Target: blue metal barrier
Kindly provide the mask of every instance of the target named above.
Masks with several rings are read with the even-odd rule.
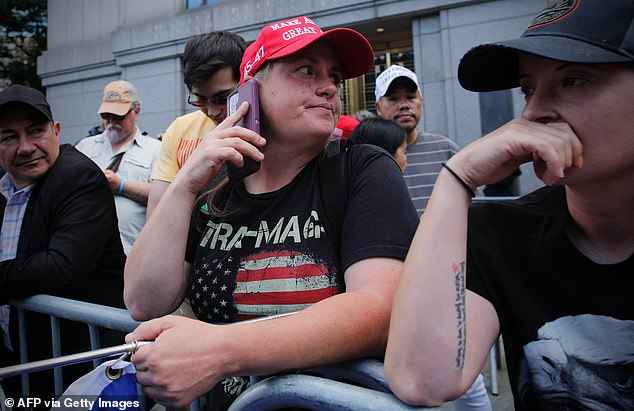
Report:
[[[139,323],[131,318],[127,310],[47,295],[36,295],[22,300],[12,301],[12,305],[18,310],[18,314],[21,364],[29,361],[26,346],[27,337],[25,319],[25,311],[30,311],[48,315],[51,320],[52,346],[54,358],[61,356],[60,329],[59,318],[87,324],[90,337],[92,351],[100,348],[98,328],[101,327],[126,332],[132,331]],[[59,395],[63,392],[61,367],[56,367],[54,373],[55,394]],[[21,376],[24,396],[29,396],[28,373]],[[98,365],[98,361],[93,361],[94,366]]]
[[[265,410],[291,406],[301,406],[317,410],[402,410],[421,409],[408,406],[400,401],[390,392],[383,374],[383,363],[374,359],[365,359],[309,369],[297,374],[275,376],[262,380],[253,377],[254,384],[239,397],[230,410]],[[97,329],[101,327],[126,332],[131,331],[140,324],[133,320],[126,310],[46,295],[38,295],[21,300],[11,302],[19,314],[21,352],[25,354],[21,359],[21,363],[29,363],[25,348],[27,335],[24,320],[25,311],[32,311],[50,316],[53,337],[54,357],[59,357],[61,353],[59,323],[59,318],[86,323],[90,330],[92,351],[100,348]],[[59,366],[55,371],[55,382],[58,395],[63,391],[61,370]],[[199,400],[190,403],[190,411],[196,411],[200,409]],[[28,376],[25,371],[20,377],[28,383]],[[29,392],[22,392],[27,397]]]
[[[473,202],[482,201],[505,201],[514,200],[520,197],[516,196],[477,196],[472,199]]]
[[[127,310],[47,295],[37,295],[23,299],[10,302],[18,311],[20,351],[20,360],[22,364],[29,361],[26,346],[27,337],[25,319],[25,310],[49,315],[51,322],[52,348],[54,357],[61,357],[60,329],[59,318],[87,324],[89,333],[92,350],[100,348],[98,328],[101,327],[126,332],[133,330],[139,323],[131,319]],[[62,368],[57,366],[54,370],[55,395],[61,394],[63,390],[62,381]],[[29,391],[28,373],[21,376],[23,395],[29,396]],[[93,361],[94,366],[98,365],[98,361]]]
[[[422,410],[430,408],[411,407],[400,401],[392,394],[315,376],[298,374],[269,377],[250,387],[238,397],[228,411],[263,411],[294,407],[300,407],[304,409],[320,411],[327,410],[381,411],[388,410]]]
[[[383,362],[375,359],[364,359],[345,362],[329,366],[311,368],[305,371],[306,374],[313,374],[331,379],[353,383],[360,386],[385,393],[391,393],[384,376],[384,367]]]
[[[129,332],[135,329],[140,323],[132,319],[127,310],[59,297],[47,295],[37,295],[20,300],[10,302],[18,311],[20,351],[22,364],[28,363],[28,354],[26,348],[26,342],[27,336],[25,320],[25,311],[31,311],[50,316],[51,320],[52,345],[54,358],[61,356],[61,351],[59,319],[63,319],[85,323],[88,327],[90,335],[91,349],[96,350],[100,348],[98,329],[100,327],[125,332]],[[55,367],[54,372],[55,393],[58,397],[63,391],[61,367]],[[29,397],[28,373],[22,373],[21,378],[24,396]],[[200,407],[198,398],[190,403],[189,411],[199,411]],[[141,401],[141,408],[145,410],[145,398],[139,388],[139,393]],[[99,361],[93,360],[93,367],[99,366]]]

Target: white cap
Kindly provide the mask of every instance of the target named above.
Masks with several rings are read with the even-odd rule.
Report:
[[[402,66],[396,65],[392,65],[384,71],[376,78],[375,93],[376,101],[379,101],[380,97],[384,96],[393,80],[400,77],[404,77],[409,79],[415,84],[418,91],[420,92],[420,89],[418,85],[418,80],[414,72]]]

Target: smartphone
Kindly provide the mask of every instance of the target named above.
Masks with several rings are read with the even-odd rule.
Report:
[[[237,125],[247,128],[260,134],[260,122],[259,95],[258,82],[254,79],[250,79],[228,96],[227,103],[227,115],[232,115],[245,100],[249,103],[249,108],[247,113]],[[245,177],[258,171],[260,167],[260,163],[245,155],[244,158],[244,166],[238,167],[231,162],[227,162],[227,175],[232,179],[240,179]]]

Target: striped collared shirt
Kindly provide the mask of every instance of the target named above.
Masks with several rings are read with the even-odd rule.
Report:
[[[0,180],[0,193],[6,198],[6,203],[0,236],[0,261],[12,259],[16,257],[22,223],[28,202],[34,185],[29,185],[17,190],[7,172]],[[9,314],[10,310],[8,305],[4,305],[0,307],[0,333],[5,344],[10,349],[12,349],[9,337]]]

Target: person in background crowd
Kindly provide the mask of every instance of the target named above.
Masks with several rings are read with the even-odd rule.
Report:
[[[341,115],[338,121],[336,126],[333,131],[333,137],[344,138],[349,138],[354,129],[359,125],[359,120],[358,120],[351,116],[345,115]]]
[[[247,102],[209,133],[176,176],[140,236],[127,261],[124,299],[132,316],[143,321],[170,313],[189,295],[197,320],[172,315],[148,321],[127,336],[126,340],[155,340],[152,344],[140,348],[132,358],[143,391],[167,406],[181,406],[217,386],[216,393],[230,402],[249,382],[240,376],[271,374],[371,356],[383,356],[393,291],[418,220],[399,169],[387,153],[369,145],[352,146],[349,196],[340,239],[329,238],[321,225],[320,164],[327,143],[342,110],[338,87],[343,80],[365,74],[375,61],[369,41],[356,31],[341,27],[324,32],[306,16],[267,25],[245,53],[241,65],[241,83],[251,79],[259,84],[261,135],[236,125],[248,110]],[[243,178],[232,179],[205,197],[203,206],[194,206],[200,191],[228,161],[240,168],[246,155],[261,163],[258,171]],[[213,325],[291,312],[298,313],[264,322]],[[165,239],[169,238],[172,246],[165,248]],[[339,252],[334,248],[339,239]]]
[[[362,121],[368,118],[373,118],[378,117],[377,115],[368,110],[359,110],[352,114],[352,117],[359,121]]]
[[[360,122],[358,126],[353,130],[349,138],[353,144],[371,144],[382,148],[388,152],[395,160],[404,173],[407,166],[407,158],[406,154],[407,142],[405,130],[394,122],[376,117],[378,118],[369,118]]]
[[[98,111],[105,123],[104,132],[99,135],[85,138],[77,144],[76,148],[90,158],[103,170],[112,191],[115,195],[120,234],[126,255],[129,253],[146,220],[146,208],[150,186],[150,176],[159,154],[161,142],[151,137],[142,134],[136,124],[140,114],[141,104],[136,88],[130,82],[119,80],[109,83],[104,89],[103,99]]]
[[[416,74],[407,68],[397,65],[391,65],[376,78],[375,95],[376,99],[375,106],[378,117],[393,121],[405,129],[407,133],[407,154],[409,166],[405,174],[405,179],[412,199],[419,215],[425,210],[428,200],[441,167],[441,163],[447,160],[460,149],[451,139],[441,135],[419,131],[419,123],[422,113],[422,99]]]
[[[200,110],[176,118],[162,136],[163,144],[157,166],[153,172],[147,212],[149,218],[161,197],[178,172],[205,136],[226,118],[227,97],[236,87],[240,78],[239,67],[246,44],[241,36],[228,32],[218,31],[194,36],[187,41],[183,57],[184,80],[189,92],[188,103]],[[223,170],[210,186],[221,181],[227,173]]]
[[[12,85],[0,93],[0,165],[7,171],[0,181],[0,304],[38,294],[47,294],[123,308],[123,270],[125,259],[118,230],[114,200],[103,172],[91,161],[70,145],[59,145],[61,124],[54,118],[45,96],[38,91],[21,85]],[[30,361],[53,358],[49,316],[26,312],[27,353]],[[7,305],[1,307],[0,367],[20,363],[17,310],[9,310]],[[90,350],[90,342],[85,324],[60,320],[62,355]],[[46,400],[54,397],[52,370],[30,374],[30,396]],[[1,381],[7,396],[16,399],[21,396],[20,377],[12,377]],[[64,367],[64,382],[68,384],[91,369],[90,364]],[[101,332],[101,344],[121,344],[123,333]]]
[[[521,87],[526,101],[521,117],[474,141],[450,159],[441,173],[407,258],[395,300],[385,364],[385,376],[395,394],[410,404],[435,405],[455,396],[469,386],[485,362],[491,346],[502,333],[511,388],[517,410],[573,409],[634,410],[634,305],[631,298],[634,285],[634,115],[634,3],[630,0],[586,0],[577,2],[561,1],[539,13],[519,39],[478,46],[468,51],[459,64],[458,79],[465,89],[480,92]],[[475,187],[499,180],[526,162],[532,162],[537,176],[547,185],[516,200],[470,204]]]

